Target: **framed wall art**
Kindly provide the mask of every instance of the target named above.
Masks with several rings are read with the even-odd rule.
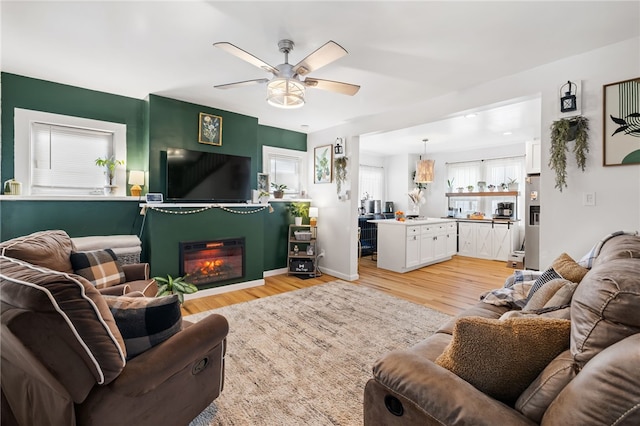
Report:
[[[262,173],[258,173],[257,176],[257,189],[260,193],[261,192],[269,193],[269,174]]]
[[[314,148],[314,183],[332,183],[332,177],[333,151],[333,147],[330,143],[329,145],[319,146]]]
[[[603,86],[603,166],[640,164],[640,77]]]
[[[205,144],[220,146],[222,145],[222,141],[221,137],[222,131],[222,117],[204,113],[199,113],[199,119],[198,142]]]

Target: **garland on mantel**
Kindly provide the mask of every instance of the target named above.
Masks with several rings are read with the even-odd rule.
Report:
[[[242,211],[234,210],[224,206],[218,205],[212,205],[200,208],[188,210],[187,211],[183,210],[178,211],[168,210],[158,207],[147,205],[146,208],[162,213],[169,214],[180,215],[184,215],[200,213],[208,210],[214,208],[219,208],[224,211],[229,213],[246,215],[249,214],[254,214],[262,211],[268,208],[270,213],[274,211],[270,204],[266,204],[264,207],[260,207],[253,210],[247,211]]]

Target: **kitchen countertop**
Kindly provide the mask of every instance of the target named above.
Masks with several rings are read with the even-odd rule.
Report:
[[[441,223],[445,223],[456,222],[456,219],[448,218],[425,218],[423,219],[408,219],[404,221],[399,221],[395,219],[377,219],[369,220],[366,222],[381,224],[395,225],[402,226],[425,225]]]

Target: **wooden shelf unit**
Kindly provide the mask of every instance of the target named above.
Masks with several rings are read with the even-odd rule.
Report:
[[[315,276],[317,272],[317,227],[308,225],[289,225],[287,240],[287,267],[289,275],[306,275]],[[307,231],[311,232],[311,236],[310,240],[300,240],[295,238],[295,231]],[[313,254],[307,254],[307,250],[311,246],[313,250]],[[294,248],[298,246],[298,253],[296,254]]]
[[[513,198],[515,203],[514,210],[514,220],[518,220],[518,208],[520,191],[484,191],[482,192],[451,192],[445,193],[447,200],[447,207],[451,207],[449,202],[450,198],[460,198],[467,197],[465,198],[480,197],[491,197],[495,198],[500,197],[508,197]]]

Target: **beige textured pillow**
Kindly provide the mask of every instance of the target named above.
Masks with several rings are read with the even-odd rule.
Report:
[[[448,369],[486,394],[512,406],[518,397],[556,356],[569,347],[570,321],[562,319],[540,318],[511,318],[504,320],[489,319],[478,317],[463,317],[458,320],[454,328],[452,340],[444,351],[436,360],[437,364]]]
[[[552,266],[555,271],[565,279],[575,283],[580,283],[580,282],[589,270],[581,266],[577,263],[566,253],[563,253],[554,261]]]
[[[559,290],[563,288],[567,283],[571,284],[571,281],[561,278],[557,278],[548,282],[532,295],[525,306],[521,309],[524,311],[532,311],[543,308]]]

